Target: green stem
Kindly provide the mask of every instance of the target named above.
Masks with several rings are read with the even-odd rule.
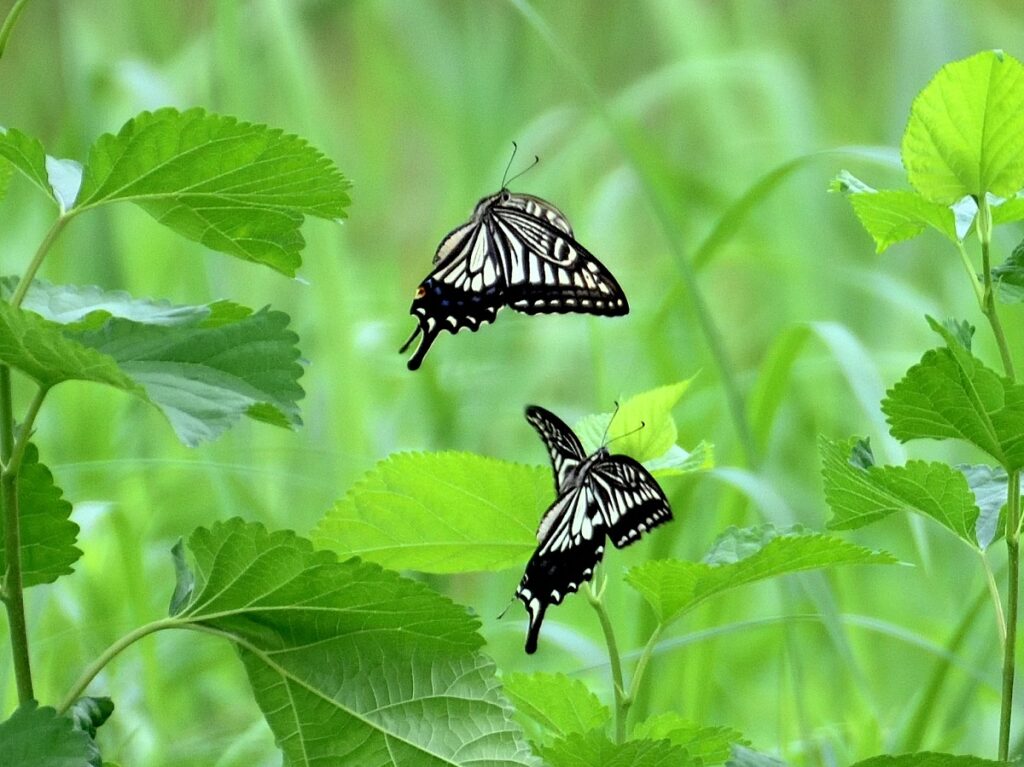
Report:
[[[615,743],[622,743],[625,739],[625,729],[629,703],[626,698],[621,665],[621,660],[611,621],[601,599],[602,593],[596,593],[588,582],[584,592],[588,601],[594,608],[598,615],[608,648],[609,658],[613,682],[613,690],[615,701]]]
[[[994,573],[988,560],[984,552],[980,552],[983,569],[985,573],[988,590],[995,611],[1000,642],[1005,644],[1007,635],[1007,625]]]
[[[665,627],[663,623],[658,623],[651,635],[640,656],[637,663],[626,699],[627,705],[631,705],[637,698],[642,680],[651,657],[659,639]]]
[[[979,283],[975,269],[967,252],[962,242],[958,241],[956,244],[961,261],[966,271],[980,309],[985,312],[985,296],[982,287]]]
[[[15,290],[10,302],[15,308],[20,306],[36,274],[54,242],[64,227],[71,218],[72,214],[62,214],[53,223],[43,239]]]
[[[58,713],[63,714],[81,696],[92,681],[108,663],[131,644],[148,635],[164,629],[180,627],[184,625],[178,618],[165,618],[141,626],[117,640],[100,655],[93,663],[88,666],[66,695],[58,708]]]
[[[17,490],[17,473],[2,471],[0,475],[0,497],[2,501],[4,517],[4,541],[6,568],[3,581],[2,596],[8,616],[11,646],[19,704],[26,704],[34,699],[27,629],[24,606],[19,514]],[[14,446],[14,426],[11,375],[9,367],[3,364],[0,368],[0,461],[9,466]]]
[[[17,0],[9,12],[0,30],[0,58],[4,54],[6,47],[15,25],[22,12],[30,0]]]
[[[977,220],[977,228],[981,245],[983,282],[984,288],[982,309],[990,325],[999,349],[1005,373],[1011,380],[1015,380],[1015,371],[1009,348],[997,310],[991,273],[991,262],[990,251],[992,224],[990,209],[986,198],[982,197],[979,201],[979,210]]]
[[[20,470],[23,458],[31,437],[35,420],[44,399],[49,391],[49,387],[41,386],[37,391],[29,407],[24,420],[21,425],[10,457],[6,464],[4,471],[16,476]]]

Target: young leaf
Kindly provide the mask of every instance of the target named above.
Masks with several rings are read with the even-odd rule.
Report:
[[[666,740],[633,740],[619,744],[613,743],[600,729],[583,734],[571,734],[539,750],[549,767],[655,767],[687,767],[692,763],[685,751]]]
[[[17,488],[19,506],[23,585],[27,587],[56,581],[59,577],[72,572],[72,566],[83,553],[75,545],[79,526],[69,519],[73,506],[62,497],[62,490],[54,484],[53,476],[47,467],[40,462],[37,447],[30,443],[25,450]],[[6,552],[0,545],[0,572],[6,572]],[[0,543],[5,539],[4,519],[0,516]]]
[[[19,707],[10,718],[0,724],[0,763],[6,767],[99,767],[101,760],[98,748],[89,734],[76,726],[72,719],[58,714],[53,707],[40,707],[34,702]]]
[[[632,733],[633,739],[648,739],[652,740],[665,739],[684,749],[694,763],[702,765],[716,765],[725,763],[729,758],[733,744],[748,744],[741,734],[732,728],[721,726],[701,726],[686,720],[671,711],[652,717],[636,725]]]
[[[832,188],[846,192],[858,218],[875,242],[876,252],[881,253],[893,244],[914,238],[930,226],[951,241],[961,239],[958,235],[953,211],[949,206],[929,201],[913,191],[903,190],[890,190],[878,191],[861,182],[846,171],[842,171],[833,182]]]
[[[902,144],[902,155],[910,182],[926,200],[949,205],[967,195],[979,198],[989,192],[1006,198],[1024,187],[1024,67],[1014,58],[1000,52],[987,51],[944,66],[915,99]]]
[[[975,532],[980,512],[975,497],[964,474],[941,462],[910,461],[904,466],[876,466],[866,442],[853,438],[840,444],[823,437],[819,443],[822,456],[825,497],[834,515],[827,525],[832,529],[851,529],[864,526],[898,511],[916,512],[934,519],[974,548],[980,546]],[[850,458],[855,450],[860,458],[856,463]]]
[[[289,276],[295,275],[304,241],[299,229],[306,215],[338,220],[346,215],[349,183],[331,161],[298,137],[276,130],[193,109],[184,113],[168,108],[140,114],[125,124],[117,135],[102,135],[91,149],[75,210],[84,210],[115,201],[132,201],[169,228],[212,249],[269,266]]]
[[[626,579],[650,604],[662,624],[671,623],[707,599],[742,585],[789,573],[834,566],[856,564],[887,564],[897,562],[891,555],[863,548],[831,536],[805,533],[798,528],[783,531],[764,526],[744,529],[730,528],[719,538],[703,562],[675,560],[653,560],[632,569],[627,574]]]
[[[549,468],[518,465],[467,453],[448,452],[442,453],[395,453],[377,464],[323,517],[311,536],[316,545],[336,551],[343,557],[360,556],[394,569],[408,569],[437,573],[499,570],[523,564],[537,545],[536,530],[543,513],[553,498],[552,475]]]
[[[559,674],[538,672],[531,674],[516,673],[504,675],[502,681],[505,694],[515,707],[518,721],[526,727],[533,725],[540,733],[537,742],[550,744],[554,738],[604,728],[610,720],[610,712],[582,681]]]
[[[894,437],[904,442],[918,438],[958,438],[972,443],[988,453],[1009,471],[1024,466],[1024,387],[998,375],[975,357],[942,326],[929,317],[931,327],[944,338],[948,346],[926,352],[919,363],[908,370],[904,378],[888,391],[882,406]]]
[[[311,544],[289,532],[268,533],[262,526],[233,520],[197,530],[189,539],[196,581],[193,598],[175,621],[225,638],[235,645],[249,676],[257,700],[290,766],[334,763],[396,765],[425,763],[450,764],[534,765],[494,675],[493,664],[477,652],[483,641],[477,632],[478,623],[460,607],[423,585],[357,559],[339,563],[332,552],[314,550]]]
[[[1005,767],[1006,762],[989,760],[970,755],[956,755],[932,752],[921,752],[916,753],[897,755],[884,755],[872,757],[855,763],[852,767]]]

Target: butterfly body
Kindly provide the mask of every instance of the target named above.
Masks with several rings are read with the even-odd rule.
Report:
[[[440,243],[434,258],[434,268],[417,289],[410,310],[419,324],[401,352],[422,332],[423,338],[407,366],[416,370],[441,330],[456,333],[464,327],[474,332],[483,324],[493,322],[504,305],[527,314],[576,312],[610,316],[628,314],[628,302],[614,277],[599,261],[574,239],[572,229],[564,215],[553,205],[535,196],[511,193],[505,188],[479,201],[469,221],[450,232]]]
[[[515,595],[526,607],[530,621],[526,645],[526,653],[534,653],[546,609],[552,604],[557,604],[593,577],[594,569],[603,556],[607,538],[618,548],[628,546],[649,530],[672,519],[670,507],[662,489],[641,464],[628,456],[613,454],[604,445],[588,457],[574,432],[558,417],[541,407],[529,406],[525,416],[539,433],[548,450],[554,472],[557,498],[542,518],[537,532],[538,546],[528,563]]]

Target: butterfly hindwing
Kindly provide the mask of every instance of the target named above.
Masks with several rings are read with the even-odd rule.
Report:
[[[587,477],[612,542],[619,549],[634,543],[644,533],[672,519],[669,503],[659,485],[641,464],[628,456],[613,455],[596,464]]]

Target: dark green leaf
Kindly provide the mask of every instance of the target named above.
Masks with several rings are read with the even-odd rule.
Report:
[[[7,767],[96,767],[100,762],[99,750],[91,737],[81,729],[77,728],[71,718],[59,716],[53,707],[39,708],[35,702],[21,707],[7,720],[0,724],[0,765]]]
[[[522,565],[537,545],[536,530],[543,513],[554,497],[551,469],[504,462],[468,453],[440,453],[397,453],[378,463],[321,520],[311,537],[318,546],[335,550],[343,557],[358,555],[392,568],[441,573],[496,570]]]
[[[338,563],[333,553],[314,550],[310,543],[289,532],[267,533],[262,526],[234,520],[196,531],[189,539],[196,579],[194,597],[176,620],[219,634],[236,645],[257,698],[289,765],[338,763],[386,765],[451,764],[535,765],[502,694],[491,662],[477,652],[483,641],[465,610],[423,585],[359,560]]]
[[[331,219],[343,218],[349,201],[347,190],[350,186],[332,162],[300,138],[260,125],[255,125],[193,109],[183,113],[170,108],[143,113],[126,123],[117,135],[102,135],[91,149],[76,207],[77,211],[116,201],[132,201],[171,229],[210,248],[271,267],[292,276],[300,263],[299,253],[305,243],[299,230],[305,215]]]
[[[915,99],[902,144],[902,156],[911,183],[927,200],[950,205],[968,194],[979,199],[988,192],[1004,197],[1015,195],[1024,185],[1024,68],[1011,55],[988,51],[945,65]]]
[[[648,767],[685,767],[691,763],[685,751],[666,740],[633,740],[620,744],[614,744],[602,731],[597,730],[584,734],[573,734],[558,740],[539,751],[550,767]]]
[[[738,731],[722,726],[701,726],[686,720],[671,711],[648,719],[635,726],[631,737],[638,739],[647,739],[651,740],[666,739],[685,750],[690,759],[696,764],[707,765],[716,765],[724,763],[730,758],[732,744],[746,744],[747,742]]]
[[[1006,762],[994,761],[968,755],[956,755],[932,752],[920,752],[911,754],[895,755],[881,755],[857,762],[851,767],[1002,767]]]
[[[550,744],[554,738],[574,733],[582,733],[605,727],[611,719],[609,711],[582,681],[559,674],[538,672],[531,674],[516,673],[504,675],[502,681],[505,694],[515,707],[518,721],[529,731],[531,727],[538,732],[538,737],[532,738],[536,742]]]
[[[103,725],[113,713],[115,707],[113,701],[107,697],[86,697],[78,699],[67,712],[67,716],[71,718],[75,728],[87,733],[91,738],[95,738],[97,729]]]
[[[929,323],[946,341],[947,347],[928,351],[887,394],[882,406],[894,436],[904,442],[918,438],[958,438],[972,443],[988,453],[1009,471],[1024,466],[1024,386],[1015,384],[988,368],[950,334],[948,330],[929,318]]]
[[[856,546],[838,538],[820,534],[808,534],[799,529],[777,530],[768,526],[742,529],[730,528],[715,542],[704,563],[678,560],[654,560],[634,568],[627,573],[626,579],[651,605],[662,624],[669,624],[705,600],[745,584],[789,573],[848,564],[888,564],[897,561],[890,555]]]
[[[73,506],[62,497],[62,490],[54,484],[53,476],[47,467],[40,462],[37,447],[30,443],[25,450],[17,487],[19,504],[23,586],[27,587],[56,581],[59,577],[72,572],[72,566],[82,554],[75,544],[79,527],[69,519]],[[6,571],[6,557],[4,549],[0,544],[0,572]],[[4,537],[4,520],[0,514],[0,543]]]
[[[853,438],[841,444],[821,437],[820,448],[823,460],[824,495],[834,515],[827,525],[833,529],[852,529],[872,523],[898,511],[916,512],[934,519],[970,545],[977,547],[976,529],[979,513],[975,497],[963,473],[941,462],[910,461],[904,466],[876,466],[864,457],[864,443]]]

